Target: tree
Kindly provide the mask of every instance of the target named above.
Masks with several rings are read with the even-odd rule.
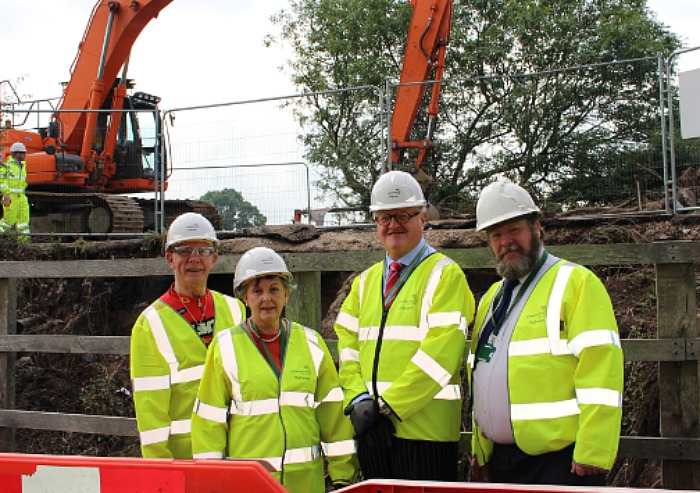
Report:
[[[575,190],[584,176],[588,187],[606,183],[610,192],[619,192],[619,186],[609,187],[612,178],[621,175],[620,156],[635,156],[649,147],[659,129],[657,53],[669,53],[681,46],[678,38],[651,17],[644,0],[464,0],[455,4],[445,75],[452,80],[442,86],[439,126],[434,138],[437,143],[427,170],[437,178],[429,200],[443,209],[473,204],[480,188],[496,174],[505,175],[531,189],[542,199],[554,194],[579,202],[581,194]],[[397,80],[412,7],[400,0],[297,0],[272,20],[281,26],[281,42],[290,44],[295,57],[289,63],[293,81],[302,91],[314,92],[368,85],[383,87],[385,80]],[[308,150],[307,159],[321,174],[320,188],[337,203],[345,205],[368,205],[370,187],[382,170],[379,157],[380,111],[368,112],[367,92],[342,92],[307,98],[297,106],[297,116],[305,131],[304,142]],[[610,201],[610,193],[584,199],[590,203]],[[638,61],[613,65],[605,62],[632,59]],[[420,114],[416,132],[421,131]]]
[[[216,207],[222,219],[222,229],[227,230],[241,229],[248,227],[256,227],[266,224],[267,219],[258,209],[258,208],[245,200],[240,192],[231,188],[226,188],[220,191],[210,191],[204,194],[200,199],[208,202]]]

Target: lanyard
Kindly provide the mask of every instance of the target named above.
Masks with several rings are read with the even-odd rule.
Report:
[[[252,329],[258,337],[264,350],[264,357],[273,371],[278,380],[280,379],[280,373],[281,369],[284,365],[284,361],[286,352],[287,340],[287,331],[282,320],[280,322],[280,368],[278,369],[277,365],[254,323],[253,324],[252,317],[249,321]]]
[[[403,268],[400,273],[398,280],[386,295],[384,301],[385,308],[389,301],[393,301],[396,297],[402,286],[410,276],[412,272],[422,260],[422,258],[428,247],[427,243],[425,243],[413,259],[410,264]],[[386,271],[386,258],[384,270]]]

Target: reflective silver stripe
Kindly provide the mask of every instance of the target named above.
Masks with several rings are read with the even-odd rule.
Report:
[[[25,189],[19,188],[10,188],[9,191],[11,193],[24,193],[25,191]],[[15,177],[18,178],[20,177]]]
[[[366,281],[367,275],[367,269],[360,274],[360,279],[358,285],[358,313],[360,313],[362,305],[363,296],[365,288]]]
[[[563,401],[527,404],[515,404],[511,405],[511,416],[513,420],[538,420],[551,419],[572,416],[580,414],[580,410],[576,399],[571,399]]]
[[[322,442],[321,446],[325,456],[328,457],[336,457],[346,455],[354,454],[356,451],[355,444],[355,440],[346,440],[342,441],[328,443]]]
[[[571,354],[566,344],[566,340],[552,340],[545,338],[539,338],[537,339],[519,341],[511,341],[508,348],[508,353],[509,357],[528,356],[542,354],[564,355]]]
[[[411,360],[411,361],[435,381],[441,387],[443,387],[449,383],[452,377],[450,373],[435,360],[421,349],[419,349],[414,355]]]
[[[161,318],[154,306],[150,306],[144,311],[144,315],[149,324],[159,351],[170,368],[170,375],[171,384],[185,383],[200,380],[203,370],[203,365],[190,368],[186,368],[179,372],[179,363],[173,349]]]
[[[226,295],[223,296],[227,304],[232,315],[234,324],[238,324],[244,319],[244,314],[242,313],[240,305],[237,299]]]
[[[588,388],[584,389],[577,389],[576,392],[577,398],[580,404],[601,405],[618,408],[622,408],[622,397],[620,392],[614,390],[603,388]]]
[[[619,334],[613,330],[604,329],[588,330],[580,334],[570,341],[568,346],[573,354],[578,357],[578,356],[584,349],[595,346],[610,344],[621,347]]]
[[[309,462],[318,458],[321,457],[321,449],[320,445],[315,445],[310,447],[306,447],[288,450],[285,452],[284,459],[285,464],[293,464]]]
[[[443,387],[434,397],[434,399],[443,400],[461,400],[461,387],[456,384],[450,384]],[[377,382],[377,387],[380,394],[384,394],[391,384],[391,382]],[[364,383],[368,392],[373,396],[372,386],[372,382],[369,381]]]
[[[356,333],[358,332],[358,321],[357,317],[351,316],[350,314],[341,311],[338,315],[336,322],[337,324],[342,326],[349,331]]]
[[[469,366],[469,367],[473,369],[474,365],[475,357],[474,353],[472,353],[471,350],[468,354],[467,359],[467,363]]]
[[[407,325],[389,325],[384,328],[383,340],[394,340],[420,342],[427,336],[427,329],[420,329],[419,327]],[[358,340],[363,341],[378,340],[379,328],[378,326],[373,326],[371,327],[361,327],[359,330],[359,335]]]
[[[321,457],[321,448],[318,444],[314,446],[288,450],[285,452],[284,459],[284,464],[296,464],[310,462],[315,459]],[[265,458],[256,458],[251,460],[265,461],[273,471],[280,471],[282,466],[282,457],[269,457]]]
[[[132,387],[134,392],[147,391],[165,390],[170,388],[170,376],[166,375],[165,376],[137,377],[132,380]]]
[[[462,321],[462,314],[458,311],[451,312],[433,313],[428,314],[428,327],[432,328],[440,326],[456,325],[460,325]]]
[[[143,431],[139,433],[141,444],[145,446],[167,441],[170,435],[170,425],[165,427]]]
[[[220,423],[226,423],[228,415],[227,408],[222,408],[210,405],[202,402],[197,399],[194,407],[196,414],[202,418]]]
[[[304,392],[299,392],[285,391],[281,392],[279,401],[282,406],[316,408],[316,404],[315,399],[313,394]]]
[[[201,380],[202,375],[203,373],[204,365],[197,365],[199,366],[190,367],[174,373],[171,378],[173,384],[184,383]]]
[[[193,454],[193,459],[223,459],[224,456],[222,452],[203,452],[201,453]]]
[[[355,349],[349,348],[345,348],[340,351],[339,359],[341,364],[347,362],[354,361],[359,362],[359,351]]]
[[[428,316],[429,314],[429,310],[433,303],[433,298],[440,280],[443,268],[453,262],[452,260],[446,257],[443,257],[434,265],[428,279],[423,295],[421,305],[420,324],[420,328],[427,333],[427,331],[430,327]]]
[[[307,342],[314,364],[316,375],[318,375],[320,368],[322,362],[324,357],[324,353],[319,344],[318,339],[319,335],[317,332],[305,327],[303,328],[306,338]]]
[[[256,460],[264,463],[265,468],[274,472],[278,472],[281,471],[282,461],[282,457],[271,457],[267,458],[263,458],[251,459],[252,460]],[[235,457],[229,457],[229,459],[234,460],[238,459]]]
[[[269,399],[243,402],[239,400],[232,400],[230,408],[230,413],[233,415],[252,416],[256,416],[279,413],[279,404],[277,398],[273,398]]]
[[[339,402],[343,402],[344,396],[342,389],[339,387],[333,387],[328,393],[325,397],[321,399],[320,403],[317,403],[317,405],[321,403]]]
[[[233,345],[231,333],[230,329],[221,330],[217,335],[223,368],[231,383],[232,400],[232,404],[243,401],[238,373],[237,359]]]
[[[186,419],[184,420],[173,420],[171,423],[171,435],[185,434],[190,433],[191,429],[191,419]]]
[[[576,265],[568,262],[559,268],[549,298],[547,310],[546,321],[548,336],[550,340],[560,340],[561,307],[565,289],[571,274]]]

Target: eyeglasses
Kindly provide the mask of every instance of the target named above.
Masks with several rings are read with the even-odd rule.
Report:
[[[395,214],[379,213],[374,216],[374,221],[378,224],[384,226],[388,226],[391,222],[392,218],[396,220],[400,224],[404,224],[414,217],[422,213],[420,211],[412,213],[403,212]]]
[[[179,245],[181,246],[176,246],[171,249],[172,252],[185,256],[190,256],[196,253],[199,257],[209,257],[216,251],[216,247],[210,246],[194,247],[186,245]]]

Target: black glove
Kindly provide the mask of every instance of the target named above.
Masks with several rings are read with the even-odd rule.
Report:
[[[392,447],[392,438],[395,428],[390,418],[384,415],[379,414],[378,418],[370,428],[359,439],[364,440],[369,446],[383,449]]]
[[[348,409],[351,422],[355,432],[355,439],[365,434],[374,424],[380,417],[379,408],[375,400],[371,398],[367,398],[355,403]]]

